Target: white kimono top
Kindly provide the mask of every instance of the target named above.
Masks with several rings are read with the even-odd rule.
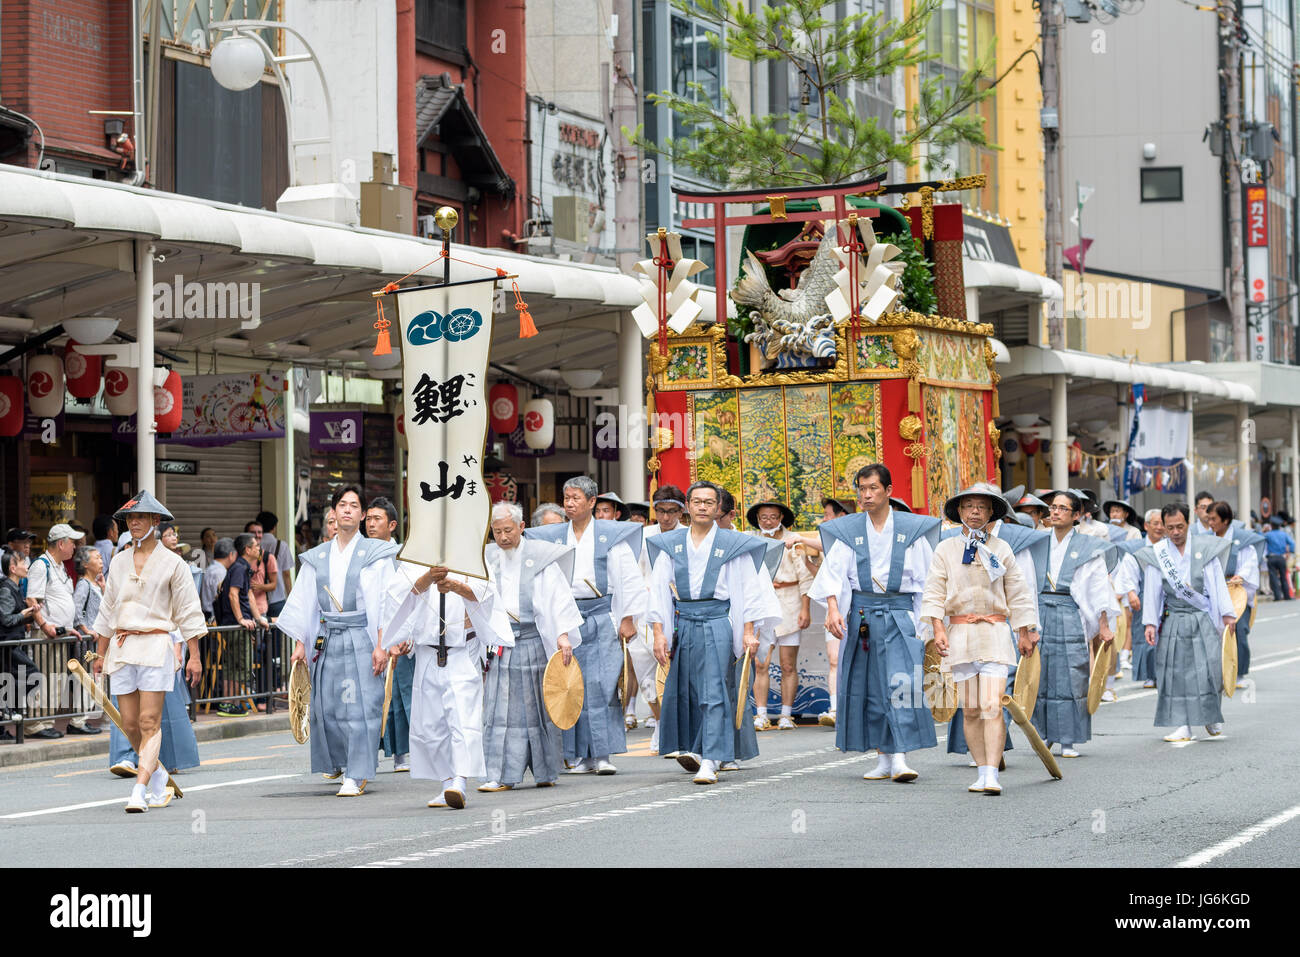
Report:
[[[119,553],[110,565],[98,614],[93,626],[94,633],[110,638],[103,669],[105,674],[113,674],[124,665],[176,668],[176,661],[169,632],[179,631],[184,639],[194,639],[206,635],[207,627],[189,567],[173,552],[158,544],[153,548],[139,575],[134,570],[134,549]],[[117,634],[126,631],[160,633],[127,635],[119,646]]]
[[[721,566],[712,598],[731,600],[729,617],[733,635],[733,653],[739,658],[743,653],[743,632],[745,623],[753,623],[756,637],[759,630],[776,624],[781,619],[781,608],[766,571],[755,567],[753,555],[743,554]],[[671,650],[673,638],[674,603],[672,586],[675,580],[674,563],[667,554],[660,552],[653,563],[647,621],[661,624]],[[715,524],[697,548],[692,541],[689,528],[686,535],[686,551],[691,594],[677,597],[691,600],[698,599],[717,530]]]
[[[1076,567],[1069,587],[1070,597],[1078,607],[1084,637],[1089,639],[1099,633],[1101,613],[1106,613],[1109,627],[1114,630],[1120,610],[1107,572],[1105,556],[1098,552],[1094,557]],[[1049,575],[1053,583],[1057,580],[1064,561],[1070,550],[1072,541],[1077,531],[1073,528],[1060,541],[1053,530],[1049,540]]]
[[[445,606],[446,644],[449,648],[468,647],[471,656],[483,658],[488,647],[513,646],[514,636],[495,585],[492,581],[451,573],[447,577],[468,585],[477,600],[469,601],[454,592],[447,592]],[[439,642],[439,614],[441,594],[435,585],[418,594],[414,590],[413,584],[427,570],[424,566],[400,560],[386,591],[382,646],[389,650],[409,640],[414,645],[437,646]],[[467,616],[475,632],[475,639],[467,641],[465,623]]]
[[[1226,614],[1232,614],[1232,605],[1222,568],[1218,558],[1213,558],[1206,563],[1203,570],[1202,595],[1208,599],[1211,622],[1218,631],[1222,631],[1222,617]],[[1142,612],[1143,625],[1159,625],[1164,606],[1164,577],[1157,563],[1145,567]],[[1195,539],[1190,534],[1181,553],[1167,537],[1155,545],[1154,549],[1158,554],[1163,551],[1171,556],[1177,573],[1184,582],[1190,584],[1190,570],[1191,552],[1195,547]]]
[[[532,602],[534,621],[548,659],[557,652],[559,636],[565,635],[574,649],[581,644],[580,630],[584,621],[573,599],[570,587],[559,567],[553,561],[534,576]],[[519,614],[519,587],[523,557],[523,540],[515,549],[500,549],[499,576],[496,583],[504,610],[517,618]]]
[[[319,606],[316,571],[305,561],[301,566],[289,595],[276,623],[280,631],[306,646],[312,644],[319,631],[321,613],[338,611],[332,606],[323,609]],[[365,611],[367,620],[367,632],[373,644],[378,645],[387,588],[394,570],[394,561],[376,561],[360,570],[354,611]],[[340,546],[340,536],[334,539],[329,550],[329,589],[339,601],[343,600],[348,567],[358,543],[367,540],[358,531],[345,548]]]
[[[867,544],[871,558],[871,582],[867,589],[859,582],[857,557],[851,547],[837,539],[833,541],[809,589],[809,598],[826,607],[828,597],[835,596],[840,616],[848,617],[853,591],[864,589],[883,594],[887,586],[894,544],[894,523],[892,511],[882,529],[878,532],[869,518],[865,523],[867,531]],[[921,535],[908,547],[903,560],[900,592],[913,594],[913,617],[918,637],[929,631],[928,624],[920,621],[920,610],[926,577],[933,557],[934,549],[925,537]]]

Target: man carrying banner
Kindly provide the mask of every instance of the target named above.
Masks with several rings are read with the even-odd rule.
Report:
[[[1090,677],[1090,640],[1098,635],[1103,643],[1115,640],[1110,624],[1120,613],[1108,575],[1106,559],[1110,544],[1095,537],[1080,535],[1074,526],[1080,515],[1081,503],[1073,492],[1062,490],[1048,494],[1050,536],[1047,576],[1038,600],[1041,616],[1041,686],[1031,720],[1049,748],[1059,740],[1063,757],[1079,757],[1076,745],[1090,741],[1091,723],[1087,700]]]
[[[550,719],[543,697],[543,679],[547,663],[558,650],[567,668],[575,646],[580,643],[583,620],[569,589],[574,550],[566,545],[524,538],[523,510],[515,503],[499,502],[492,507],[492,542],[485,548],[485,559],[493,575],[513,636],[513,647],[505,647],[490,665],[486,679],[484,719],[485,782],[477,789],[485,792],[505,790],[519,785],[530,769],[538,787],[553,786],[562,767],[562,734]]]
[[[838,710],[835,723],[836,745],[841,751],[878,751],[877,767],[863,776],[865,780],[915,781],[919,774],[907,765],[907,753],[937,745],[933,718],[923,699],[922,687],[912,687],[922,673],[924,643],[917,636],[922,593],[941,522],[936,518],[891,509],[892,476],[884,464],[865,465],[854,477],[859,511],[822,524],[820,530],[825,558],[810,589],[810,598],[826,607],[826,628],[841,642],[838,675]],[[895,675],[904,675],[901,702]]]
[[[125,810],[130,814],[166,806],[174,794],[167,786],[168,772],[159,762],[162,714],[167,692],[173,689],[179,660],[173,649],[172,630],[187,642],[190,658],[185,674],[195,684],[201,674],[198,641],[208,632],[189,568],[175,553],[160,544],[156,532],[161,521],[173,521],[172,515],[149,492],[142,490],[113,515],[128,530],[134,547],[117,555],[111,563],[98,615],[93,625],[97,643],[94,673],[109,675],[111,690],[117,697],[125,734],[138,756],[136,780]]]
[[[1026,579],[1007,542],[987,534],[987,527],[994,519],[1006,519],[1010,507],[994,487],[980,483],[951,497],[944,505],[944,517],[961,524],[961,533],[938,543],[925,580],[920,615],[930,623],[943,670],[952,672],[963,712],[965,737],[979,770],[978,779],[967,790],[993,795],[1002,794],[998,773],[1006,734],[1001,701],[1011,666],[1017,661],[1007,624],[1016,635],[1020,656],[1030,654],[1038,640],[1033,583]]]
[[[387,656],[380,643],[385,598],[398,549],[394,543],[369,540],[359,534],[364,508],[361,489],[351,484],[336,491],[332,499],[338,530],[335,539],[303,553],[299,576],[277,622],[278,628],[296,642],[291,661],[308,663],[311,671],[310,740],[312,770],[331,779],[343,777],[338,797],[360,796],[376,772]]]
[[[448,572],[447,568],[422,566],[399,560],[387,592],[388,602],[381,642],[390,655],[415,656],[410,731],[411,778],[440,781],[442,791],[426,803],[428,807],[464,809],[469,778],[486,776],[483,741],[483,694],[482,665],[488,647],[511,646],[515,642],[493,582]]]
[[[756,739],[752,739],[754,752],[736,753],[737,741],[747,745],[751,739],[736,734],[735,721],[738,699],[736,659],[758,651],[758,630],[781,619],[780,605],[762,564],[766,550],[762,540],[717,526],[718,488],[709,482],[696,482],[686,491],[690,525],[651,538],[652,572],[648,617],[653,629],[656,658],[669,669],[661,704],[660,748],[678,754],[678,762],[695,775],[695,784],[714,785],[720,765],[756,757]]]
[[[626,731],[616,685],[623,671],[624,643],[636,634],[636,620],[645,614],[647,592],[637,561],[640,552],[642,527],[634,523],[594,520],[592,516],[598,491],[595,482],[585,475],[568,479],[563,488],[563,503],[568,522],[527,529],[524,536],[575,548],[570,590],[584,618],[580,643],[575,643],[574,652],[583,673],[585,692],[582,713],[574,727],[564,732],[564,746],[571,773],[615,774],[617,769],[609,760],[612,755],[626,751]]]
[[[1243,588],[1246,596],[1246,608],[1236,625],[1238,688],[1245,686],[1240,680],[1248,674],[1250,660],[1249,639],[1251,615],[1260,583],[1260,563],[1256,546],[1264,542],[1264,536],[1233,522],[1233,510],[1227,502],[1219,501],[1211,505],[1207,511],[1207,521],[1215,536],[1231,540],[1230,550],[1222,560],[1228,586],[1238,585]]]
[[[1211,535],[1189,535],[1189,511],[1185,503],[1164,505],[1162,516],[1166,537],[1152,548],[1152,562],[1145,568],[1142,616],[1147,644],[1154,647],[1158,694],[1154,724],[1158,727],[1175,726],[1175,730],[1163,739],[1170,742],[1194,740],[1191,725],[1204,725],[1209,736],[1222,734],[1222,631],[1236,624],[1219,555],[1228,551],[1228,543]]]

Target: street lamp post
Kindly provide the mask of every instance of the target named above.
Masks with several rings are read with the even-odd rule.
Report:
[[[226,20],[210,23],[208,30],[217,38],[212,45],[211,67],[214,78],[223,87],[234,92],[246,90],[258,83],[267,65],[277,77],[285,114],[290,185],[277,201],[277,210],[354,225],[359,223],[357,202],[343,185],[335,181],[337,170],[333,133],[334,127],[332,101],[324,72],[312,47],[300,33],[282,22],[263,20]],[[283,67],[307,61],[315,66],[324,99],[328,134],[316,137],[295,137],[289,79]],[[321,184],[301,184],[296,161],[298,149],[311,146],[327,146],[330,182]],[[305,49],[306,53],[281,55],[275,53],[260,34],[260,30],[281,30],[293,36]]]

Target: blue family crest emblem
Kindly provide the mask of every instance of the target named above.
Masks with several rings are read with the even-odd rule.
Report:
[[[444,315],[434,310],[428,310],[415,316],[407,326],[406,335],[407,341],[414,346],[430,344],[444,338],[447,342],[460,342],[473,337],[483,327],[483,318],[477,310],[463,307],[455,309]]]

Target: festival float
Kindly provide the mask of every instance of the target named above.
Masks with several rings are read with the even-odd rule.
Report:
[[[880,177],[839,186],[740,192],[676,191],[679,202],[707,208],[711,215],[683,220],[684,227],[714,229],[716,262],[727,263],[727,227],[744,226],[740,278],[728,293],[736,314],[728,320],[726,296],[716,296],[714,315],[703,315],[690,277],[705,267],[675,254],[680,241],[666,230],[647,237],[653,257],[637,264],[646,301],[635,313],[648,337],[647,413],[652,429],[651,487],[711,480],[733,492],[741,518],[752,503],[774,499],[791,507],[799,530],[812,530],[822,517],[822,499],[835,498],[854,508],[853,476],[864,465],[881,461],[892,471],[895,495],[916,511],[939,516],[946,498],[977,481],[996,480],[999,447],[997,385],[990,325],[967,321],[962,263],[962,205],[935,201],[937,196],[984,185],[982,175],[955,180],[887,186]],[[730,216],[730,204],[753,204],[755,212]],[[881,200],[903,194],[898,208]]]
[[[660,485],[709,480],[729,489],[737,500],[738,527],[752,503],[780,500],[792,510],[797,530],[810,531],[823,519],[823,499],[834,498],[855,509],[854,476],[863,465],[882,461],[893,475],[893,494],[916,511],[939,516],[948,497],[978,481],[996,480],[999,445],[997,384],[991,326],[966,320],[962,204],[935,198],[984,185],[982,175],[947,181],[886,186],[882,177],[838,186],[738,192],[675,191],[679,202],[709,215],[682,220],[685,227],[713,229],[717,264],[727,264],[727,229],[743,225],[740,277],[726,295],[716,295],[713,315],[704,314],[693,279],[706,265],[681,257],[679,236],[664,230],[647,237],[651,257],[638,263],[644,301],[633,314],[648,340],[647,417],[651,427],[651,492]],[[806,639],[801,646],[794,714],[819,715],[830,706],[824,643]],[[816,603],[807,636],[821,635],[821,610]],[[773,676],[768,707],[779,708],[779,685]],[[754,211],[732,216],[731,204],[747,204]]]

